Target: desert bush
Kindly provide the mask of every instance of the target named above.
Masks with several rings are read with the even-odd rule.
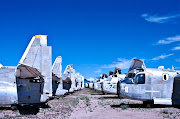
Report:
[[[168,110],[163,110],[162,113],[167,114],[168,114]]]
[[[119,106],[123,109],[125,109],[129,108],[129,106],[125,104],[121,104],[123,105]]]

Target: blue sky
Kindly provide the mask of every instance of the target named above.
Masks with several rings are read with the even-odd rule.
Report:
[[[87,78],[92,77],[97,77],[103,73],[107,73],[115,68],[115,66],[121,68],[123,73],[126,73],[133,57],[145,60],[146,67],[155,68],[162,64],[167,68],[171,68],[173,64],[177,69],[180,68],[180,59],[179,55],[180,51],[180,0],[76,0],[36,1],[32,0],[12,1],[0,1],[0,63],[6,66],[16,66],[19,61],[29,42],[33,35],[40,34],[44,34],[48,35],[48,45],[52,46],[53,50],[53,62],[57,56],[62,56],[63,60],[63,71],[67,64],[73,64],[75,69]]]

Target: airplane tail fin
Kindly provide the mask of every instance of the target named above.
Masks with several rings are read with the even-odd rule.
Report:
[[[51,68],[52,62],[52,50],[51,46],[47,46],[47,35],[35,35],[37,36],[33,36],[23,55],[21,59],[20,60],[18,65],[26,65],[37,69],[44,77],[43,77],[45,81],[44,85],[43,94],[42,100],[47,100],[47,98],[52,96],[52,72]]]
[[[73,65],[67,65],[65,70],[63,74],[67,74],[68,71],[72,69],[73,69]]]
[[[113,75],[113,72],[111,71],[109,71],[109,76]]]
[[[69,92],[73,92],[75,89],[75,69],[73,69],[73,65],[68,65],[65,70],[63,74],[66,78],[67,77],[69,77],[71,81],[71,89],[70,87]],[[67,76],[65,76],[65,75],[66,75]]]
[[[62,77],[62,57],[60,56],[58,56],[54,62],[54,63],[52,67],[52,73],[54,73],[58,78]]]
[[[115,66],[114,73],[114,74],[118,74],[116,73],[121,74],[121,69],[116,67]]]

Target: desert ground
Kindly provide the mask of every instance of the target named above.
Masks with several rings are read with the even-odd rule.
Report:
[[[85,89],[78,91],[74,93],[59,97],[56,97],[48,102],[48,105],[40,108],[37,114],[33,113],[34,109],[32,109],[25,107],[21,108],[21,110],[16,110],[12,111],[10,107],[0,107],[0,118],[11,119],[11,118],[22,119],[20,118],[26,119],[33,118],[48,119],[52,118],[63,119],[180,119],[180,109],[177,108],[172,106],[158,105],[156,105],[152,108],[145,108],[142,103],[141,101],[138,101],[126,99],[121,99],[116,96],[117,95],[112,95],[108,94],[104,95],[100,92],[85,88]]]

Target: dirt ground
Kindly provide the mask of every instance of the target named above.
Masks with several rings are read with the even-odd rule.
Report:
[[[32,114],[28,109],[24,108],[21,109],[21,111],[17,110],[13,111],[8,107],[0,107],[0,118],[15,118],[19,119],[24,118],[22,119],[31,118],[43,118],[48,119],[52,118],[65,119],[165,119],[163,118],[172,119],[180,119],[180,109],[170,106],[168,106],[158,105],[152,108],[144,108],[142,103],[143,102],[139,101],[124,99],[120,99],[115,95],[104,95],[100,92],[89,89],[84,89],[71,94],[60,97],[56,97],[55,99],[51,100],[48,102],[48,106],[40,108],[39,112],[36,114]]]

